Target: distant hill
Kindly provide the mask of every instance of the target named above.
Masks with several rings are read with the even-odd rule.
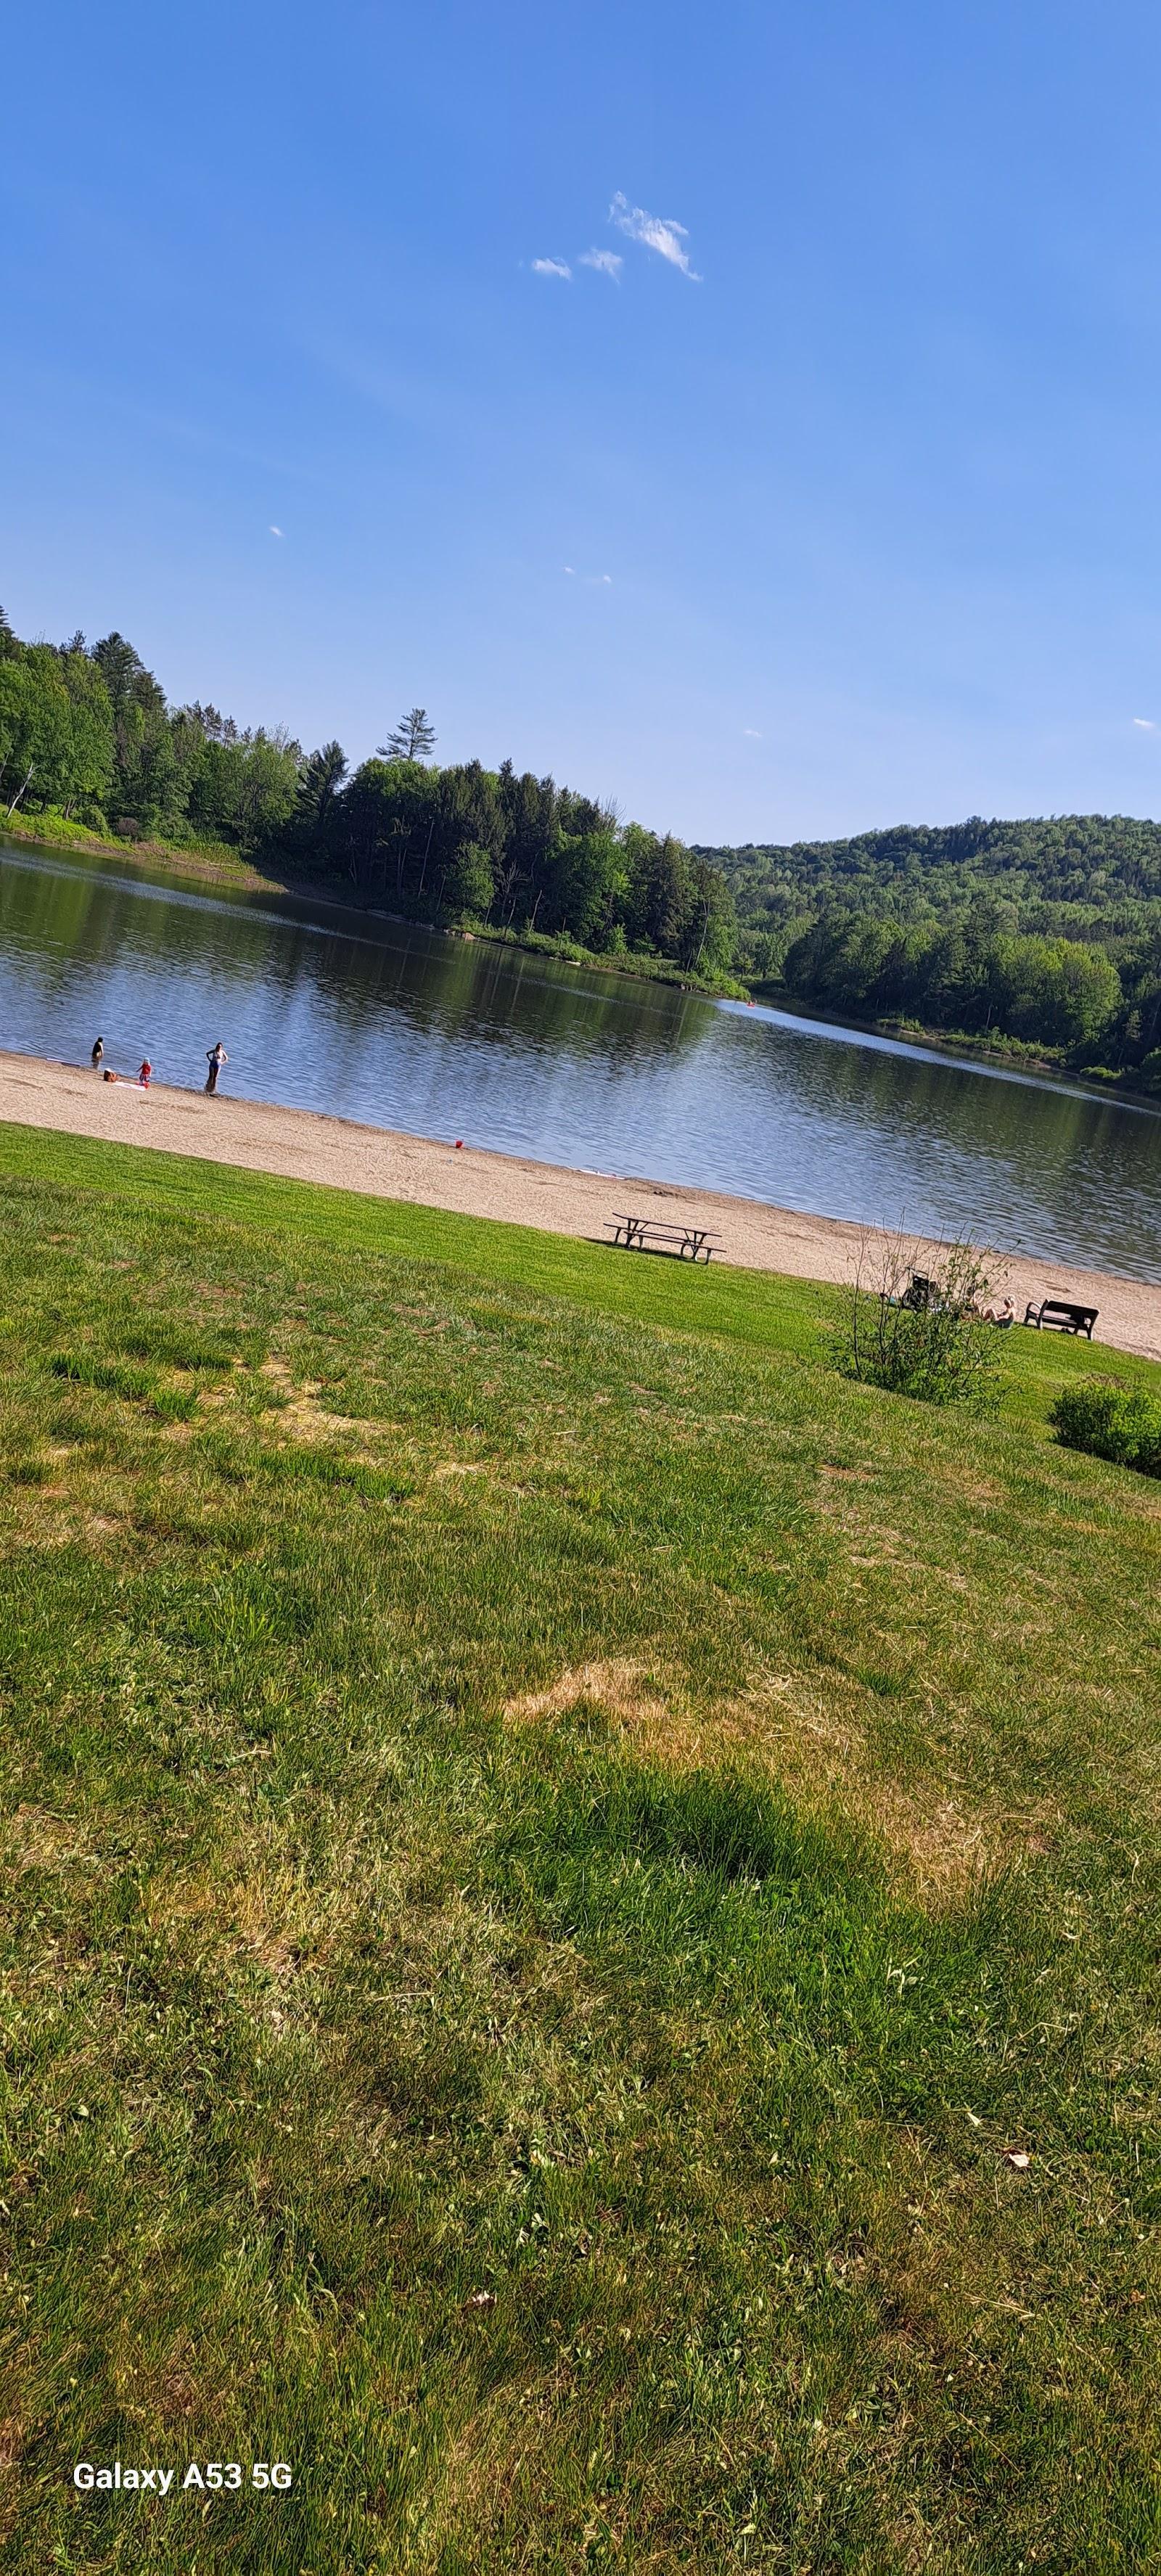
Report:
[[[1120,816],[1068,816],[1010,821],[975,818],[944,827],[901,826],[840,840],[708,848],[697,853],[725,874],[740,922],[736,965],[742,973],[795,999],[865,1019],[887,1019],[1046,1049],[1077,1064],[1100,1065],[1147,1089],[1161,1088],[1161,823]]]
[[[1029,916],[1069,912],[1071,935],[1099,929],[1132,932],[1142,903],[1161,900],[1161,823],[1122,816],[1069,816],[1008,821],[975,817],[947,826],[898,826],[838,840],[699,849],[699,853],[727,874],[742,922],[755,924],[835,901],[889,910],[899,919],[915,919],[990,898]]]

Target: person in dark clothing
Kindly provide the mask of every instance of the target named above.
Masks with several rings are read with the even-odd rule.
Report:
[[[207,1051],[208,1074],[205,1089],[208,1094],[212,1095],[216,1092],[218,1077],[221,1069],[228,1061],[228,1054],[219,1040],[212,1049]]]
[[[94,1069],[99,1070],[102,1064],[104,1052],[103,1040],[99,1035],[91,1051],[91,1062]]]

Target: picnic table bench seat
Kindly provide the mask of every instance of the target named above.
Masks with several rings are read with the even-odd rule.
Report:
[[[614,1245],[708,1263],[714,1251],[722,1248],[720,1235],[707,1228],[689,1222],[667,1222],[620,1211],[604,1221],[612,1229]]]
[[[1091,1343],[1093,1327],[1100,1311],[1096,1307],[1060,1298],[1045,1298],[1038,1304],[1029,1301],[1023,1321],[1025,1325],[1041,1329],[1057,1329],[1077,1334],[1083,1332]]]

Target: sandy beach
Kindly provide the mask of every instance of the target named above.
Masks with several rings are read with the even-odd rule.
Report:
[[[865,1232],[859,1225],[670,1183],[567,1168],[364,1125],[319,1113],[157,1085],[145,1092],[128,1082],[109,1083],[85,1068],[0,1051],[0,1117],[6,1120],[237,1165],[377,1196],[520,1224],[568,1236],[603,1239],[609,1213],[624,1208],[667,1220],[695,1218],[722,1235],[722,1258],[735,1265],[835,1283],[851,1278]],[[1161,1360],[1161,1287],[1054,1262],[1004,1256],[1001,1247],[994,1277],[1022,1314],[1026,1301],[1054,1293],[1100,1308],[1097,1341]]]

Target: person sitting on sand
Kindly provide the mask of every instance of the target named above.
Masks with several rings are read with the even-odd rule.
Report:
[[[207,1051],[208,1074],[205,1089],[207,1093],[213,1095],[216,1091],[218,1077],[221,1069],[229,1060],[223,1045],[219,1040],[212,1049]]]
[[[139,1085],[145,1089],[149,1089],[152,1069],[150,1060],[146,1057],[141,1064],[138,1079]]]
[[[103,1040],[99,1035],[91,1051],[91,1062],[94,1069],[99,1070],[102,1064],[104,1052]]]

